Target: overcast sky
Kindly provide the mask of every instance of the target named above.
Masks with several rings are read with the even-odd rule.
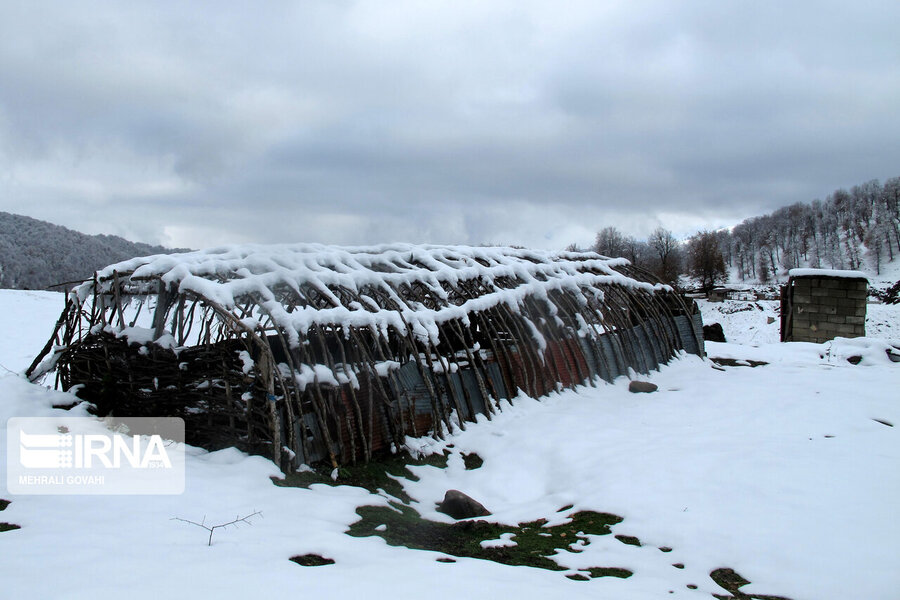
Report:
[[[730,225],[789,203],[823,198],[837,188],[900,175],[900,2],[716,1],[440,1],[166,2],[18,2],[0,1],[0,210],[44,219],[89,233],[113,233],[138,241],[192,247],[251,241],[498,243],[554,248],[591,242],[596,231],[608,224],[642,238],[660,224],[683,236],[702,228]]]

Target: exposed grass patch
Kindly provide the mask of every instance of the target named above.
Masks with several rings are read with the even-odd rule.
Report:
[[[388,506],[363,506],[356,509],[361,518],[346,532],[353,537],[380,536],[390,545],[439,552],[449,556],[436,559],[441,562],[455,562],[450,556],[483,559],[509,565],[534,567],[557,571],[568,570],[549,558],[560,551],[577,552],[590,543],[588,535],[609,535],[611,526],[623,521],[621,517],[606,513],[583,511],[568,515],[569,523],[548,528],[544,519],[512,526],[492,523],[480,520],[465,520],[450,524],[425,520],[409,505],[413,499],[407,495],[397,477],[414,481],[418,479],[408,467],[422,465],[446,468],[450,449],[444,453],[415,458],[405,453],[362,464],[339,468],[336,480],[331,477],[332,470],[326,467],[318,470],[289,474],[283,479],[272,478],[276,486],[308,488],[312,484],[359,486],[376,494],[380,490],[395,498]],[[568,576],[580,581],[596,577],[629,577],[632,573],[626,569],[610,567],[593,567]],[[513,533],[514,546],[483,548],[480,542],[500,538],[503,533]],[[461,455],[468,470],[479,468],[484,462],[475,452]],[[317,560],[316,555],[292,556],[292,561],[305,566],[317,566],[306,562]],[[562,513],[574,508],[569,504],[558,511]]]
[[[710,573],[711,579],[718,585],[730,593],[730,597],[713,593],[713,597],[719,600],[789,600],[788,598],[780,596],[753,594],[748,594],[740,591],[740,588],[751,583],[733,570],[729,568],[719,568]]]
[[[640,541],[637,537],[624,535],[616,535],[615,538],[624,544],[631,545],[639,547],[642,545]]]
[[[0,522],[0,532],[15,530],[21,528],[20,526],[15,524],[4,522]],[[12,502],[4,499],[0,499],[0,511],[5,510],[8,506]]]
[[[395,478],[399,477],[414,481],[419,479],[406,467],[411,466],[429,465],[441,468],[446,468],[449,453],[429,455],[421,458],[414,458],[404,453],[378,460],[339,468],[336,480],[331,477],[331,470],[327,468],[311,471],[289,474],[283,479],[272,478],[276,486],[308,488],[310,485],[318,483],[330,485],[347,485],[361,487],[375,494],[380,489],[405,503],[413,501],[405,492],[402,486]]]
[[[412,507],[392,501],[390,507],[363,506],[356,510],[362,519],[350,526],[348,534],[357,537],[380,536],[390,545],[439,552],[452,556],[482,559],[509,565],[528,566],[557,571],[567,570],[548,557],[561,550],[572,551],[569,547],[576,542],[586,546],[590,542],[586,535],[606,535],[611,533],[611,526],[622,521],[621,517],[612,514],[583,511],[570,515],[571,522],[548,528],[544,519],[512,526],[477,520],[465,520],[450,524],[423,519]],[[611,576],[622,577],[632,575],[626,569],[598,568],[583,571],[591,577]],[[481,541],[500,538],[503,533],[512,533],[516,546],[482,548]]]
[[[465,466],[466,470],[472,470],[480,468],[483,465],[484,461],[478,454],[474,453],[463,453],[462,456]]]
[[[593,568],[586,569],[592,578],[601,577],[607,577],[628,578],[634,573],[629,570],[622,568],[614,568],[592,567]]]
[[[764,366],[770,363],[763,361],[745,360],[741,359],[741,360],[729,358],[711,357],[710,360],[714,363],[720,366],[735,367],[746,367],[755,368],[760,366]]]
[[[291,557],[290,560],[302,566],[312,567],[313,566],[321,566],[335,564],[333,559],[320,556],[316,554],[305,554]]]

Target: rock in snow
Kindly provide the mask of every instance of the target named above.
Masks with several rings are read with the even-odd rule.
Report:
[[[703,335],[705,341],[722,342],[727,342],[722,325],[719,323],[711,323],[711,324],[703,326]]]
[[[629,385],[629,391],[633,393],[648,393],[655,392],[658,388],[658,386],[654,384],[649,382],[639,381],[631,381]]]
[[[469,496],[457,490],[448,490],[445,495],[443,501],[438,504],[438,511],[446,514],[456,519],[462,519],[480,516],[486,516],[491,514],[483,505]]]

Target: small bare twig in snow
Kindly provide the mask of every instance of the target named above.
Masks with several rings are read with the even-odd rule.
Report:
[[[195,525],[209,531],[208,546],[211,546],[214,530],[221,528],[225,528],[232,525],[236,526],[240,523],[253,524],[249,521],[252,517],[261,515],[261,511],[254,511],[254,512],[243,517],[238,516],[233,520],[229,522],[210,526],[205,524],[205,516],[200,523],[178,517],[174,517],[170,520],[175,520]]]

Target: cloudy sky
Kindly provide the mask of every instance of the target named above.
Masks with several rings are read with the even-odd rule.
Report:
[[[900,2],[838,1],[747,2],[451,0],[247,2],[89,1],[48,3],[0,1],[0,210],[52,221],[88,233],[112,233],[141,241],[193,247],[248,241],[511,243],[550,248],[589,243],[597,230],[609,224],[642,238],[660,224],[684,236],[700,228],[729,225],[793,202],[823,198],[836,188],[900,175]]]

